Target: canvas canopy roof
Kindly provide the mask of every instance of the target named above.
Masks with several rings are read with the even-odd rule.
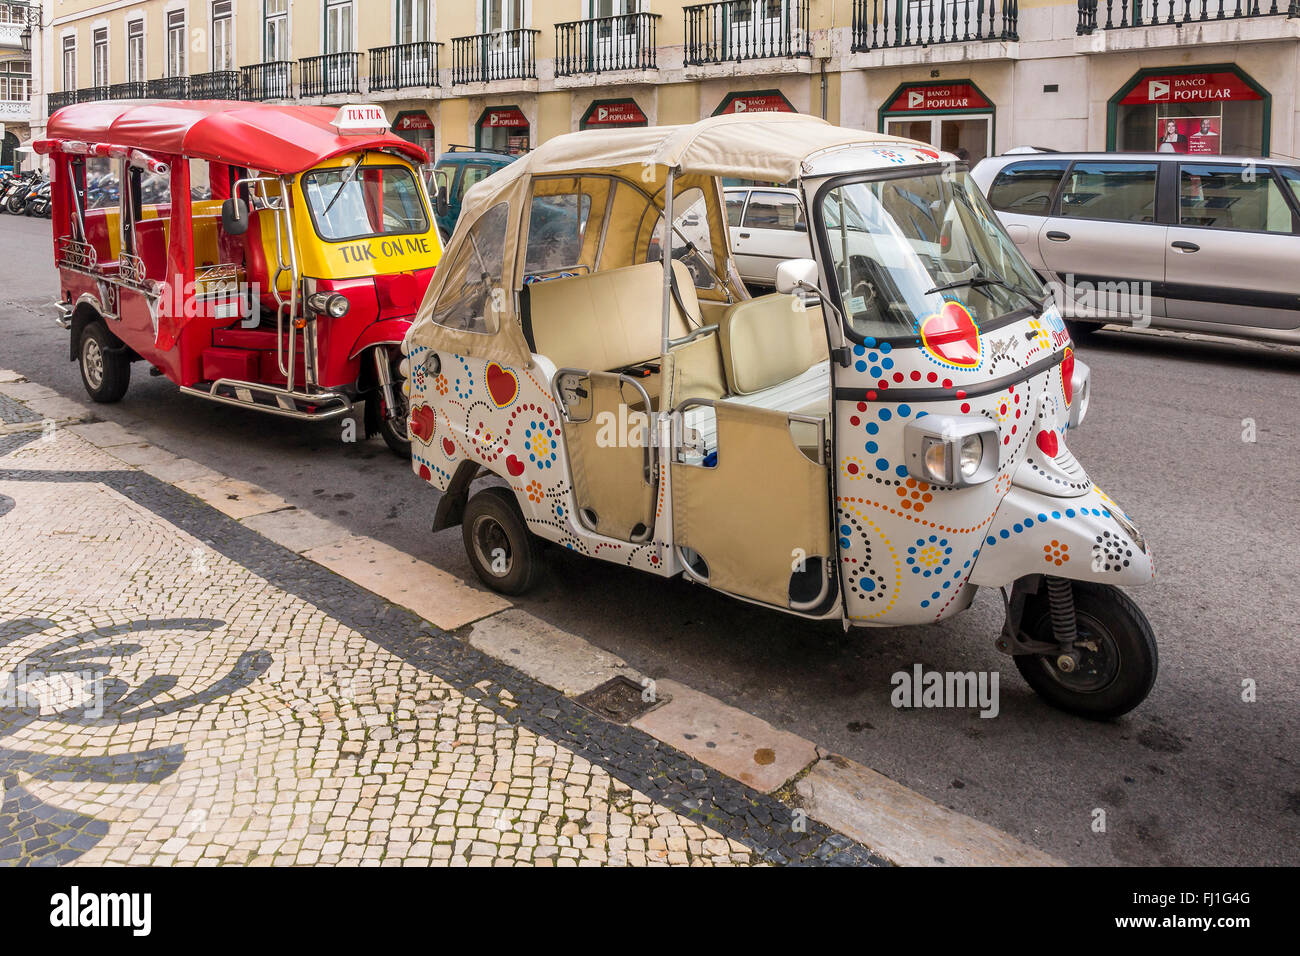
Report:
[[[234,101],[112,101],[71,105],[57,111],[49,120],[46,139],[79,141],[137,148],[147,152],[177,155],[251,168],[278,175],[294,175],[341,154],[366,149],[389,149],[421,164],[428,162],[426,151],[390,132],[343,136],[331,124],[338,112],[336,107],[268,105]]]
[[[811,171],[810,156],[841,148],[920,144],[884,134],[836,127],[820,119],[798,114],[721,115],[689,125],[585,131],[558,136],[473,186],[464,196],[460,218],[406,342],[414,345],[523,366],[531,365],[531,355],[510,295],[496,297],[503,306],[476,329],[457,329],[432,321],[440,303],[460,296],[473,275],[489,273],[469,263],[481,260],[481,247],[492,246],[495,266],[489,271],[503,293],[529,282],[524,269],[530,203],[538,198],[570,190],[587,193],[592,211],[588,229],[600,228],[601,261],[586,263],[593,272],[644,261],[657,219],[662,216],[669,173],[674,174],[674,218],[684,213],[678,202],[694,189],[703,199],[707,251],[715,274],[726,282],[730,252],[720,181],[725,178],[788,183]],[[608,216],[600,213],[614,184],[620,187]],[[491,222],[491,238],[469,236]],[[621,197],[634,194],[640,198],[624,206]],[[608,181],[604,189],[589,184],[598,178]],[[719,287],[701,297],[728,294]],[[877,156],[867,166],[888,164]]]

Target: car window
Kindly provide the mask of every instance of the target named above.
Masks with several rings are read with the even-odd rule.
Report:
[[[478,164],[466,164],[459,179],[457,198],[461,198],[468,189],[491,174],[494,170],[489,166]]]
[[[1063,177],[1069,162],[1062,160],[1052,160],[1015,163],[1007,166],[996,176],[989,190],[988,199],[994,209],[1004,212],[1046,216],[1049,212],[1053,193]]]
[[[802,204],[798,197],[783,193],[756,190],[751,192],[749,202],[744,212],[743,225],[745,227],[793,231],[806,231]]]
[[[318,169],[303,175],[301,182],[313,222],[320,237],[327,241],[340,241],[374,236],[424,232],[429,228],[423,198],[412,169],[398,166],[364,166],[357,174],[355,167]]]
[[[1067,217],[1127,222],[1151,223],[1155,221],[1155,207],[1157,164],[1124,162],[1079,162],[1071,168],[1061,194],[1059,215]]]
[[[1290,233],[1292,229],[1291,213],[1281,189],[1271,175],[1269,169],[1240,163],[1229,164],[1181,164],[1179,178],[1179,224],[1229,230]]]
[[[1291,190],[1294,198],[1297,202],[1300,202],[1300,170],[1288,167],[1279,167],[1278,171]]]
[[[495,333],[499,327],[499,315],[506,307],[507,298],[502,282],[505,243],[508,220],[508,203],[499,203],[482,215],[470,230],[457,250],[450,266],[445,267],[447,275],[433,310],[432,321],[448,328],[479,333]]]
[[[741,225],[741,218],[747,194],[744,191],[735,193],[728,192],[725,199],[727,215],[728,225],[734,227]]]

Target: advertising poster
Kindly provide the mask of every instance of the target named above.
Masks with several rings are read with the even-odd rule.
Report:
[[[1220,134],[1221,118],[1217,116],[1203,117],[1163,118],[1157,123],[1157,151],[1190,154],[1218,154],[1220,150]]]

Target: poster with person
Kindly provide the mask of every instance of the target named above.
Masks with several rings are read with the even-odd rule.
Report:
[[[1220,117],[1185,117],[1183,118],[1166,118],[1159,121],[1157,129],[1157,152],[1205,154],[1218,154],[1220,150]]]

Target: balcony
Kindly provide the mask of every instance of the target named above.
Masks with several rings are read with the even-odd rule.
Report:
[[[147,83],[143,81],[128,81],[111,85],[108,89],[108,99],[113,100],[136,99],[144,99],[147,95]]]
[[[80,103],[97,102],[109,99],[109,87],[104,85],[79,89],[76,93],[76,98],[75,102]]]
[[[257,102],[280,99],[290,99],[292,95],[292,61],[274,61],[270,62],[241,67],[242,99]]]
[[[226,70],[192,75],[190,79],[188,92],[189,98],[196,100],[237,100],[242,98],[242,85],[240,72],[236,70]]]
[[[557,77],[605,73],[615,71],[657,70],[656,53],[656,38],[659,15],[647,13],[635,13],[560,23],[556,24],[556,45],[555,72]]]
[[[1078,0],[1078,35],[1090,35],[1099,28],[1105,30],[1139,27],[1176,26],[1272,16],[1300,17],[1300,0],[1162,0]]]
[[[515,29],[453,38],[452,84],[485,83],[501,80],[536,78],[536,41],[539,31],[531,29]]]
[[[58,110],[77,102],[77,96],[75,91],[62,91],[47,93],[47,114],[51,115]]]
[[[0,122],[15,123],[20,122],[25,123],[31,121],[31,100],[20,100],[0,99]]]
[[[915,0],[905,0],[901,5],[895,0],[854,0],[851,51],[860,52],[899,47],[924,47],[939,44],[1018,40],[1018,0]]]
[[[429,42],[416,42],[369,49],[370,73],[369,92],[377,92],[422,87],[435,87],[440,85],[438,75],[441,43]]]
[[[685,61],[689,66],[772,58],[811,57],[809,32],[809,0],[724,0],[684,7],[685,27]]]
[[[173,76],[152,79],[147,82],[146,89],[147,98],[154,99],[166,99],[183,100],[189,97],[189,76]]]
[[[300,59],[300,96],[305,98],[352,94],[360,94],[359,69],[361,54],[356,52],[341,52]]]

